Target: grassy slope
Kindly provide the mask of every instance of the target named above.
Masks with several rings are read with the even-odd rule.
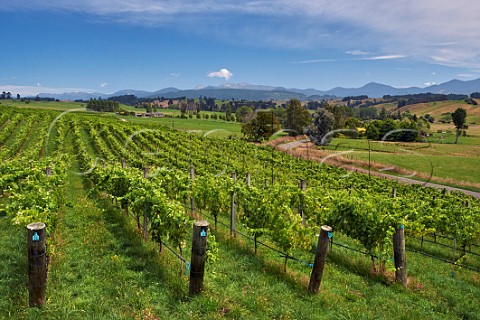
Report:
[[[452,113],[458,108],[464,108],[467,112],[467,124],[469,125],[468,134],[480,137],[480,105],[475,106],[468,104],[463,101],[437,101],[439,102],[423,103],[412,105],[408,105],[397,110],[396,104],[386,104],[376,106],[380,110],[384,105],[388,112],[403,112],[408,111],[412,114],[416,114],[418,116],[422,116],[426,114],[429,114],[434,117],[437,122],[441,118],[443,113]],[[449,124],[442,124],[435,122],[432,126],[432,130],[435,131],[439,129],[445,131],[450,130],[454,133],[455,129],[453,123]]]
[[[371,141],[370,146],[372,151],[370,155],[372,162],[382,164],[386,167],[394,166],[404,168],[409,173],[418,172],[422,174],[423,178],[428,178],[432,172],[435,181],[442,183],[447,183],[455,185],[455,180],[475,184],[479,184],[480,168],[478,165],[480,160],[480,139],[471,137],[461,137],[458,144],[451,144],[454,137],[450,136],[441,140],[449,143],[416,143],[412,144],[398,143],[384,143]],[[362,161],[368,164],[368,141],[364,139],[334,139],[328,148],[340,151],[352,151],[344,156],[349,159]],[[428,139],[437,142],[439,134],[435,134]]]
[[[161,111],[172,117],[162,118],[153,118],[117,117],[133,123],[141,123],[159,125],[175,128],[181,130],[191,130],[201,134],[212,134],[218,137],[241,137],[241,124],[236,122],[229,122],[221,120],[201,119],[192,118],[188,119],[177,118],[180,114],[180,110],[170,110],[166,109]],[[85,103],[62,101],[58,102],[32,101],[27,104],[23,102],[15,100],[1,100],[0,106],[12,106],[20,108],[43,109],[65,111],[73,109],[80,109],[77,111],[85,111]],[[144,112],[144,110],[122,105],[122,108],[131,111]],[[215,113],[219,115],[224,113],[212,112],[201,112],[210,115]]]

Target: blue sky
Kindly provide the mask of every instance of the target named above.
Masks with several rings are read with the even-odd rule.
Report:
[[[42,92],[56,93],[78,91],[110,93],[123,89],[156,90],[167,87],[186,89],[229,83],[244,83],[327,90],[337,86],[359,87],[369,82],[379,82],[398,87],[414,86],[423,87],[453,79],[470,80],[480,77],[480,40],[478,35],[480,3],[469,0],[361,0],[299,0],[295,1],[273,0],[242,1],[238,0],[211,0],[205,1],[183,0],[114,0],[0,0],[0,61],[0,90],[24,95]]]

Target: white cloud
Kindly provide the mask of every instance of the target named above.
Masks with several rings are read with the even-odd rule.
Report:
[[[369,61],[382,60],[399,59],[407,57],[408,56],[397,54],[393,54],[389,55],[382,55],[367,57],[356,58],[346,59],[314,59],[308,60],[294,61],[291,63],[298,64],[306,64],[313,63],[330,62],[351,61]],[[366,53],[358,53],[355,55],[365,55],[369,53],[364,52]]]
[[[176,78],[180,77],[181,74],[179,73],[172,73],[168,76]]]
[[[42,84],[38,82],[37,81],[37,85],[36,83],[37,87],[42,87]]]
[[[368,60],[366,61],[373,60],[382,60],[399,59],[407,57],[404,55],[379,55],[381,56],[377,56],[361,58],[360,60]]]
[[[351,50],[353,51],[349,51],[345,52],[345,53],[356,56],[361,55],[368,55],[369,53],[370,52],[359,50]]]
[[[427,82],[423,84],[427,87],[431,86],[436,85],[436,82],[430,81],[432,82]]]
[[[228,69],[224,68],[223,68],[218,71],[214,72],[211,72],[206,75],[209,77],[214,77],[225,78],[223,79],[228,80],[234,75]]]
[[[100,87],[104,88],[105,87],[109,84],[106,82],[104,82],[100,84]]]

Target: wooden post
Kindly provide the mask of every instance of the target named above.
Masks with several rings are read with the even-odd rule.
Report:
[[[395,188],[393,188],[392,193],[392,198],[396,198],[397,189]]]
[[[194,295],[198,294],[203,290],[204,271],[206,256],[207,240],[208,226],[209,226],[208,222],[203,220],[204,221],[195,221],[193,226],[192,249],[191,262],[190,273],[189,294]]]
[[[249,171],[246,175],[246,177],[247,187],[251,187],[251,174]]]
[[[264,178],[264,184],[266,188],[268,185],[268,179],[266,178]],[[264,172],[266,168],[266,161],[265,163],[264,161],[263,166]]]
[[[302,226],[305,226],[306,222],[305,213],[304,214],[305,208],[305,206],[303,196],[302,198],[299,210],[300,211],[300,215],[302,219]],[[300,180],[300,186],[299,186],[303,194],[306,190],[306,180]]]
[[[144,167],[143,172],[143,176],[145,179],[148,178],[149,174],[149,169],[148,167]]]
[[[235,192],[233,192],[231,196],[231,207],[230,226],[230,236],[235,238],[236,236],[236,205]],[[231,174],[231,178],[232,177],[234,183],[236,183],[236,174],[235,172]]]
[[[313,294],[317,294],[319,291],[323,274],[328,248],[329,240],[329,235],[332,231],[331,227],[324,225],[321,228],[315,258],[311,276],[308,291]]]
[[[31,223],[27,226],[28,234],[28,261],[29,265],[28,269],[29,277],[29,307],[40,307],[45,304],[47,276],[46,251],[46,225],[42,222],[37,222],[35,223]]]
[[[401,283],[405,288],[407,285],[406,260],[405,249],[405,242],[404,227],[402,224],[396,231],[393,238],[394,253],[395,275],[396,282]]]
[[[126,160],[127,159],[123,158],[121,160],[122,169],[125,169],[126,167]]]
[[[193,196],[190,199],[190,204],[191,216],[194,217],[195,215],[195,200]],[[194,165],[191,165],[189,169],[190,180],[191,178],[192,182],[195,178],[195,169]]]
[[[51,170],[52,172],[51,167],[46,167],[46,176],[49,177],[51,176]]]

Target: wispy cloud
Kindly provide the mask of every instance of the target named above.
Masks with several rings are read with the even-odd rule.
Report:
[[[364,60],[368,61],[373,60],[384,60],[399,59],[404,58],[407,56],[405,55],[381,55],[379,56],[367,57],[359,59],[360,60]]]
[[[104,82],[100,84],[100,87],[104,88],[104,87],[108,86],[108,83],[106,82]]]
[[[427,82],[423,84],[427,87],[431,86],[436,85],[436,82],[430,81],[432,82]]]
[[[381,55],[366,57],[355,58],[341,59],[316,59],[306,60],[294,61],[291,63],[298,64],[321,63],[326,62],[331,62],[352,61],[367,61],[384,60],[399,59],[407,57],[406,55],[394,54],[390,55]],[[369,53],[363,53],[361,54],[356,54],[359,55],[365,55]]]
[[[223,68],[218,71],[214,72],[211,72],[207,74],[208,77],[212,77],[225,78],[223,79],[228,80],[234,75],[228,69],[224,68]]]
[[[346,51],[345,53],[356,56],[361,55],[368,55],[369,53],[370,52],[359,50],[353,50],[351,51]]]
[[[351,50],[352,47],[372,48],[374,52],[394,52],[401,48],[411,58],[443,65],[480,69],[480,43],[478,39],[480,2],[468,0],[402,0],[365,0],[361,1],[351,0],[264,0],[260,1],[208,0],[203,1],[191,0],[162,1],[142,0],[132,1],[126,0],[18,0],[1,7],[0,11],[33,8],[37,10],[65,10],[84,13],[120,23],[130,23],[150,25],[164,25],[169,27],[186,29],[190,32],[198,32],[221,38],[236,43],[240,41],[271,46],[307,47],[311,49],[332,48],[354,55],[363,55],[363,50]],[[168,23],[176,19],[182,13],[182,24]]]

